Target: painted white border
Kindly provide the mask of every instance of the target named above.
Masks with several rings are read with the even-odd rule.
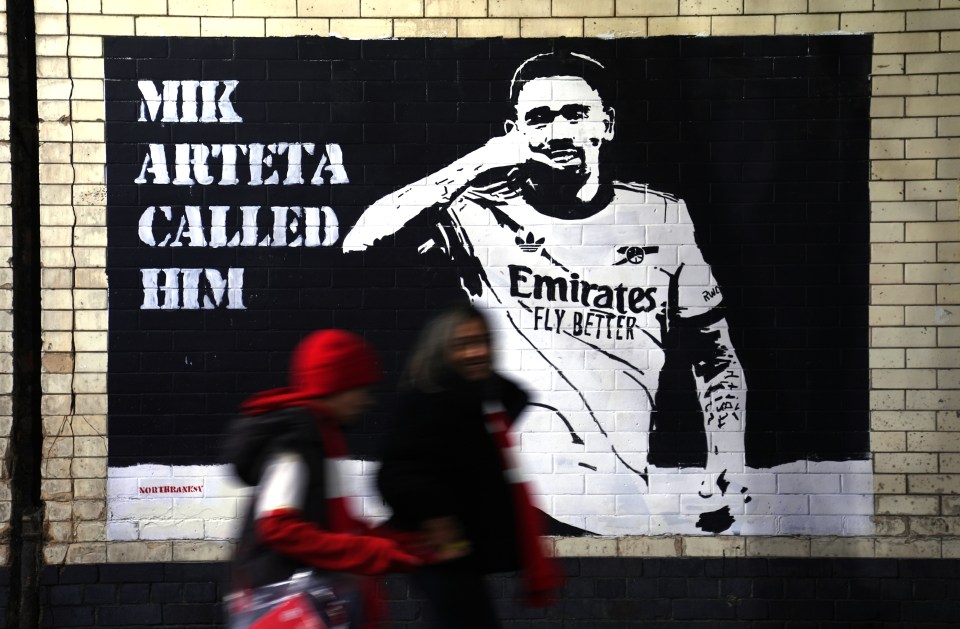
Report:
[[[108,506],[107,535],[109,541],[232,540],[237,537],[251,491],[235,479],[228,465],[182,466],[144,464],[128,467],[108,468],[107,491]],[[873,481],[871,460],[833,462],[797,462],[768,469],[747,469],[745,477],[749,478],[751,498],[733,528],[724,534],[770,536],[806,535],[823,536],[864,536],[874,534]],[[375,488],[376,462],[349,460],[341,463],[346,493],[351,496],[355,512],[374,522],[383,521],[389,514]],[[637,510],[629,516],[633,526],[625,535],[705,535],[695,525],[699,513],[682,513],[685,495],[680,495],[681,513],[669,514]],[[202,492],[143,494],[140,487],[202,486]],[[657,496],[637,497],[649,507],[656,505]],[[689,476],[702,478],[702,470],[691,470]],[[677,477],[680,484],[688,474],[681,471]],[[629,496],[620,496],[622,502],[629,502]],[[678,470],[664,470],[677,476]]]

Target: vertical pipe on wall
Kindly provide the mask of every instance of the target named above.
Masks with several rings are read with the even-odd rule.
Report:
[[[42,553],[41,453],[42,449],[41,390],[40,374],[41,342],[39,175],[39,134],[38,129],[36,32],[33,0],[6,0],[9,75],[12,232],[13,302],[13,372],[11,445],[7,467],[12,483],[10,534],[10,595],[6,625],[10,628],[39,627],[39,581]]]

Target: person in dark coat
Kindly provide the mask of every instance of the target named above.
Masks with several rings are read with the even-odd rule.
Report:
[[[372,400],[371,386],[382,377],[375,352],[362,338],[342,330],[323,330],[310,334],[294,349],[291,359],[288,387],[261,392],[243,402],[243,415],[231,426],[224,454],[241,480],[255,488],[233,564],[233,589],[228,608],[231,629],[256,627],[259,604],[252,603],[269,585],[289,582],[294,576],[311,570],[332,582],[346,583],[354,600],[347,612],[355,622],[350,627],[374,627],[379,610],[374,597],[375,583],[348,575],[378,575],[393,571],[408,570],[421,561],[401,548],[397,541],[370,534],[370,528],[351,514],[342,491],[338,463],[348,456],[340,428],[351,424]]]
[[[402,381],[396,424],[383,451],[378,479],[379,490],[393,512],[389,525],[398,529],[421,532],[431,554],[431,561],[417,569],[412,578],[428,599],[438,627],[454,629],[490,629],[499,626],[484,574],[521,570],[526,597],[531,604],[544,606],[561,581],[553,561],[546,557],[541,546],[539,512],[535,511],[510,453],[508,429],[527,403],[527,393],[492,369],[489,328],[482,313],[469,304],[457,304],[442,313],[426,326],[413,350]]]

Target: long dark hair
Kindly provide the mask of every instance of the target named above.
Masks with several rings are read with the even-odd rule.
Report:
[[[459,302],[446,308],[432,319],[423,327],[417,340],[412,349],[400,379],[400,387],[428,392],[434,392],[443,390],[453,371],[450,361],[450,346],[457,328],[464,323],[478,319],[489,329],[486,316],[469,302]]]

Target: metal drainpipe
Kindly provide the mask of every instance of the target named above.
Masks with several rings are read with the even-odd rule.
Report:
[[[6,470],[12,483],[12,498],[9,541],[10,559],[10,585],[6,625],[11,628],[32,629],[40,627],[39,583],[42,560],[42,533],[43,511],[40,493],[42,438],[40,362],[41,354],[39,143],[37,98],[36,39],[34,0],[6,0],[6,8],[9,81],[12,224],[13,312],[13,354],[12,425]]]

